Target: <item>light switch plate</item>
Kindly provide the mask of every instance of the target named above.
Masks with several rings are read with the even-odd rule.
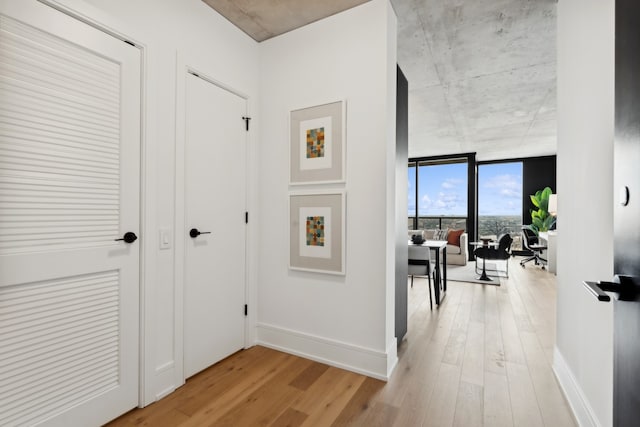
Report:
[[[171,230],[168,228],[160,228],[159,233],[159,248],[162,249],[169,249],[171,248],[172,240]]]

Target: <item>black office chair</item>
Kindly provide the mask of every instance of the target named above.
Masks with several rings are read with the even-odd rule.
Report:
[[[496,248],[480,246],[474,251],[475,259],[475,266],[476,274],[481,274],[482,269],[478,267],[478,259],[483,258],[486,260],[497,260],[506,261],[506,277],[509,278],[509,263],[508,261],[511,256],[511,247],[513,240],[509,233],[502,235],[498,241],[498,247]],[[484,270],[488,273],[491,270]],[[492,270],[497,272],[499,274],[497,270]]]
[[[547,246],[539,243],[539,239],[535,232],[527,226],[522,226],[522,239],[524,247],[531,252],[532,252],[532,256],[529,257],[520,261],[520,265],[524,268],[527,262],[534,261],[535,265],[542,265],[541,269],[545,269],[545,265],[548,261],[541,256],[542,251],[547,250]]]

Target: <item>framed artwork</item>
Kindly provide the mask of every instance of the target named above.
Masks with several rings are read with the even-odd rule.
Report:
[[[345,108],[345,100],[290,111],[290,185],[317,183],[337,183],[345,181],[345,133],[346,123]]]
[[[289,197],[289,240],[290,256],[289,265],[290,269],[341,275],[345,274],[345,191],[320,191],[318,192],[291,193]]]

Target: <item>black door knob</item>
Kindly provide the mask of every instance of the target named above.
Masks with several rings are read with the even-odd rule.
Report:
[[[201,232],[196,228],[192,228],[189,232],[189,234],[191,238],[195,238],[200,235],[203,234],[211,234],[211,232]]]
[[[123,238],[117,239],[114,240],[117,241],[123,241],[127,243],[132,243],[137,240],[137,237],[135,233],[131,232],[126,232],[123,236]]]

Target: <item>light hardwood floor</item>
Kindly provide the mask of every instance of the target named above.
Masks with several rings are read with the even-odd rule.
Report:
[[[112,422],[110,426],[425,426],[548,426],[559,427],[576,425],[551,368],[555,332],[555,276],[532,265],[523,270],[512,258],[509,279],[501,279],[501,286],[450,282],[447,296],[439,309],[429,310],[426,279],[416,279],[409,291],[409,326],[407,335],[399,349],[399,363],[388,383],[258,346],[239,352],[188,380],[186,385],[162,400],[143,409],[136,409]]]

